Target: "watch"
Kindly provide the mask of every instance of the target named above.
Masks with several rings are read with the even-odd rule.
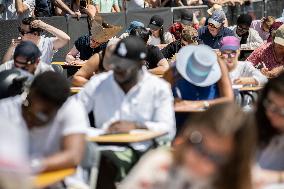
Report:
[[[204,108],[207,109],[209,108],[210,104],[209,105],[208,101],[203,101]]]

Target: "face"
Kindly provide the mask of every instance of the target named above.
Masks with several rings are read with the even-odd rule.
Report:
[[[26,63],[28,62],[27,58],[22,56],[17,56],[19,57],[14,58],[14,64],[16,68],[19,68],[23,70],[27,71],[32,74],[34,74],[35,71],[37,67],[39,61],[35,61],[37,62],[30,64]]]
[[[95,40],[94,38],[90,37],[90,46],[91,48],[95,48],[101,45],[102,43]]]
[[[29,41],[36,42],[37,39],[38,41],[39,35],[35,32],[31,32],[30,27],[29,25],[20,24],[22,25],[18,28],[19,32],[20,35],[23,41]]]
[[[213,37],[217,36],[217,35],[219,32],[221,28],[220,26],[219,28],[214,25],[215,24],[209,23],[208,24],[208,29],[210,33]]]
[[[34,127],[38,127],[43,126],[50,122],[55,116],[58,110],[58,108],[50,103],[37,96],[33,90],[31,90],[27,97],[27,99],[24,103],[22,107],[23,108],[23,112],[25,112],[24,117],[25,121],[26,121],[28,126]]]
[[[224,61],[226,64],[229,70],[230,69],[235,68],[233,67],[237,64],[238,58],[238,51],[226,50],[225,51],[221,51],[221,57]]]
[[[237,26],[236,33],[240,36],[241,36],[249,32],[249,28],[251,27],[243,24],[241,24]]]
[[[266,110],[266,115],[272,126],[273,127],[283,132],[284,132],[284,96],[278,94],[273,91],[270,91],[268,94],[267,98],[263,104]]]
[[[202,138],[202,142],[195,144],[191,142],[188,148],[184,154],[184,163],[186,168],[191,175],[196,178],[201,179],[206,179],[211,178],[215,175],[218,174],[218,170],[221,166],[227,162],[233,149],[233,138],[230,136],[219,136],[209,131],[205,130],[201,131],[200,129],[199,133],[201,133]]]
[[[151,29],[151,32],[153,36],[158,37],[159,37],[159,33],[160,29],[156,29],[156,30]]]
[[[117,83],[123,85],[121,84],[126,84],[131,82],[132,81],[136,78],[141,68],[141,66],[140,62],[135,61],[123,58],[121,58],[115,55],[112,55],[110,60],[111,64],[110,66],[113,71],[114,77]]]
[[[181,46],[183,47],[189,45],[191,44],[183,39],[181,39]]]

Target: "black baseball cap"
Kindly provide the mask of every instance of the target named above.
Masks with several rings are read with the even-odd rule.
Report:
[[[151,30],[157,30],[161,28],[162,27],[163,27],[164,22],[163,18],[158,15],[155,15],[151,17],[150,22],[148,26]]]
[[[15,49],[14,55],[13,57],[14,59],[19,56],[22,56],[27,58],[27,64],[34,64],[36,61],[41,55],[41,53],[37,45],[30,41],[22,41]]]
[[[181,23],[185,25],[191,25],[193,21],[193,13],[189,10],[184,9],[186,10],[181,10]]]

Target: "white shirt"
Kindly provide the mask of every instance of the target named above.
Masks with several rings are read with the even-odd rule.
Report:
[[[48,125],[37,128],[33,128],[32,130],[28,130],[26,123],[22,116],[22,108],[21,108],[23,100],[21,96],[17,96],[0,100],[0,115],[11,118],[11,122],[23,128],[25,128],[28,133],[29,139],[29,154],[30,158],[34,158],[47,157],[56,153],[60,151],[63,137],[73,134],[85,133],[88,126],[88,118],[84,108],[81,103],[77,101],[74,97],[70,97],[63,105],[58,111],[56,116],[52,122],[48,123]]]
[[[252,77],[257,81],[259,85],[264,85],[268,80],[259,70],[255,68],[251,62],[245,61],[238,61],[237,65],[236,65],[235,69],[230,72],[229,73],[230,78],[233,84],[234,80],[241,78],[239,77]]]
[[[38,64],[34,74],[35,76],[47,71],[54,71],[54,70],[51,65],[49,65],[43,62],[39,62],[39,64]],[[0,72],[6,70],[10,70],[10,69],[14,68],[14,61],[12,60],[9,61],[1,65],[0,66]]]
[[[154,37],[152,34],[149,38],[148,42],[146,43],[150,45],[156,45],[154,46],[159,45],[161,44],[161,41],[159,37]],[[165,43],[168,44],[174,41],[173,40],[171,33],[167,32],[165,32],[164,35]]]
[[[3,2],[2,2],[5,8],[4,12],[1,14],[0,15],[0,19],[7,20],[15,19],[22,20],[24,18],[32,16],[33,11],[35,7],[35,0],[26,0],[22,3],[28,7],[28,10],[23,14],[19,16],[17,13],[15,5],[15,0],[3,0]]]
[[[113,123],[120,120],[131,121],[138,122],[145,125],[149,130],[156,131],[167,131],[171,137],[175,136],[175,124],[173,104],[173,97],[168,83],[144,70],[143,73],[143,77],[141,81],[133,87],[130,90],[126,95],[123,90],[122,90],[113,77],[113,72],[111,71],[93,77],[77,95],[78,99],[82,101],[88,112],[93,111],[95,119],[95,123],[96,127],[106,129]]]
[[[52,59],[54,55],[55,51],[56,52],[53,48],[53,43],[55,39],[55,37],[50,37],[40,36],[40,40],[38,46],[38,47],[42,54],[40,58],[40,60],[48,64],[50,64],[52,63]]]

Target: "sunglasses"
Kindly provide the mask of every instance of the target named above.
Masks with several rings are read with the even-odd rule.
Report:
[[[221,166],[225,164],[228,160],[228,156],[223,154],[212,152],[209,151],[206,147],[203,141],[203,137],[201,133],[197,131],[193,131],[188,139],[188,142],[193,149],[197,152],[204,157],[205,157],[215,164],[219,166]]]
[[[25,34],[29,34],[35,32],[33,31],[27,31],[29,32],[24,31],[21,27],[18,27],[18,30],[20,34],[24,36]]]
[[[284,108],[279,107],[270,100],[269,99],[265,99],[267,100],[264,100],[263,105],[265,109],[277,114],[282,117],[284,117]]]
[[[249,29],[249,27],[247,28],[239,26],[237,26],[237,29],[243,32],[247,32]]]
[[[230,57],[231,58],[235,58],[237,54],[236,52],[227,53],[223,52],[221,52],[221,56],[226,59]]]
[[[212,23],[208,23],[208,26],[212,27],[210,28],[218,29],[218,27],[217,27],[213,24]]]

